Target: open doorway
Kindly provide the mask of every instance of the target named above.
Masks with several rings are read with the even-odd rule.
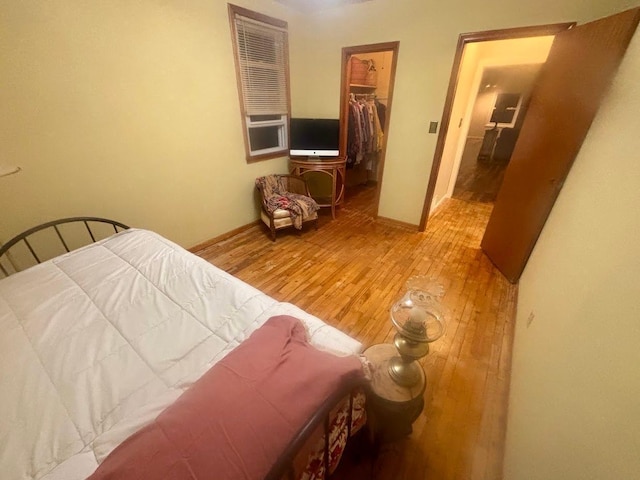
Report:
[[[476,101],[486,84],[482,84],[483,76],[490,73],[492,68],[520,65],[539,65],[545,61],[555,34],[571,27],[573,23],[557,24],[464,34],[460,35],[444,109],[419,229],[425,231],[429,213],[434,211],[445,199],[452,196],[461,166],[466,147],[477,149],[478,155],[468,153],[476,164],[485,139],[485,134],[492,129],[491,114],[484,120],[483,130],[468,138]],[[512,108],[526,108],[527,94],[525,90],[518,92],[498,92],[494,82],[487,82],[494,91],[484,99],[493,101],[490,105],[491,111],[496,107],[497,93],[519,93],[519,102]],[[491,152],[495,151],[498,132],[493,131],[487,141],[491,148]],[[524,114],[517,116],[521,123],[527,115]],[[515,144],[515,139],[508,140]]]
[[[342,154],[346,156],[346,167],[345,184],[347,191],[358,191],[364,200],[355,204],[366,210],[373,216],[377,216],[380,191],[383,176],[387,139],[389,132],[395,74],[398,56],[399,42],[384,43],[348,47],[342,48],[341,91],[341,118],[340,149]]]
[[[480,66],[476,75],[480,78],[479,86],[473,91],[467,108],[468,128],[461,128],[460,139],[457,150],[451,159],[443,159],[442,163],[453,162],[453,167],[446,194],[439,196],[437,186],[435,195],[441,200],[449,197],[467,201],[490,203],[494,202],[520,132],[527,110],[532,89],[539,73],[542,62],[499,66]],[[550,47],[552,37],[535,37],[529,40],[535,43],[536,56],[546,55]],[[522,49],[521,40],[511,40],[507,46],[511,51],[515,48]]]

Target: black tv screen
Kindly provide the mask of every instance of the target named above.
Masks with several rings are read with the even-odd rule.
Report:
[[[295,156],[324,157],[337,157],[339,154],[339,136],[340,124],[338,119],[291,118],[290,123],[290,155]]]

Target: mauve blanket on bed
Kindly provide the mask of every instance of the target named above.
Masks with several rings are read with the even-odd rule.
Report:
[[[339,357],[318,350],[308,343],[303,325],[293,317],[279,316],[271,318],[245,341],[209,370],[172,405],[160,414],[153,423],[128,438],[109,455],[89,479],[99,479],[199,479],[263,479],[289,442],[321,404],[348,377],[363,376],[360,360],[354,356]]]

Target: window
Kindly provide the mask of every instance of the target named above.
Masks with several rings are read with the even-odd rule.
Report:
[[[247,160],[252,161],[279,156],[288,151],[289,88],[287,26],[286,22],[229,4],[229,10],[243,123]]]
[[[493,108],[489,122],[494,124],[499,127],[514,128],[522,102],[521,94],[515,93],[499,93],[496,97],[494,109]]]

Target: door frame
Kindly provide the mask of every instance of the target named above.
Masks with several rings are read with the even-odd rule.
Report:
[[[448,132],[452,109],[457,87],[464,50],[467,44],[477,42],[513,39],[548,35],[553,35],[571,28],[576,25],[576,21],[560,23],[522,27],[459,34],[458,41],[452,67],[450,79],[440,124],[441,126],[438,136],[432,163],[429,181],[426,193],[420,222],[418,230],[423,233],[426,229],[429,214],[444,150],[446,138]]]
[[[350,81],[349,60],[352,55],[357,54],[375,53],[389,51],[393,52],[387,98],[385,124],[385,128],[383,140],[383,146],[380,154],[378,166],[376,190],[374,201],[374,218],[378,215],[380,195],[384,169],[389,131],[396,71],[400,41],[398,41],[343,47],[341,57],[340,118],[340,151],[346,158],[349,109],[349,89]]]

